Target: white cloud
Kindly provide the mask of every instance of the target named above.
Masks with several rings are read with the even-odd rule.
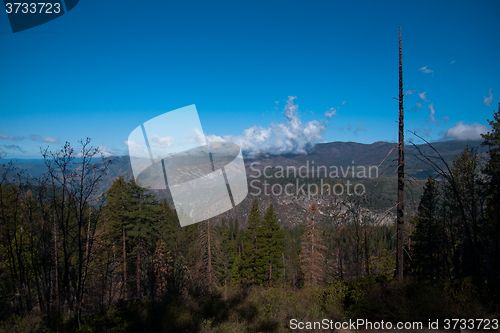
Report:
[[[443,119],[443,120],[446,124],[449,120],[449,116],[444,116]]]
[[[198,145],[203,145],[207,144],[205,135],[202,130],[198,128],[194,128],[193,130],[195,134],[195,137],[191,137],[187,139],[189,139],[189,142],[195,143]]]
[[[454,60],[449,63],[450,65],[456,62]]]
[[[325,116],[329,119],[333,116],[336,115],[337,111],[336,109],[332,107],[333,108],[331,108],[325,112]]]
[[[429,121],[436,124],[437,125],[439,125],[439,121],[436,121],[434,115],[435,117],[435,111],[433,105],[433,103],[431,103],[428,107],[429,111],[430,109],[429,117]]]
[[[487,133],[490,129],[486,126],[478,123],[474,123],[471,125],[464,124],[460,121],[453,127],[448,129],[445,134],[445,138],[449,139],[466,140],[473,140],[482,139],[481,134]]]
[[[287,153],[306,153],[307,149],[313,146],[317,143],[323,141],[322,135],[326,130],[326,124],[328,120],[321,122],[314,120],[303,124],[298,113],[298,105],[294,103],[295,96],[289,96],[288,100],[283,112],[284,118],[280,124],[272,123],[266,128],[255,126],[244,130],[242,135],[236,136],[229,135],[223,136],[207,135],[207,141],[211,142],[222,141],[227,141],[236,143],[247,153],[252,156],[262,153],[280,154]]]
[[[128,146],[129,156],[138,156],[143,157],[148,156],[149,158],[149,153],[147,149],[145,141],[140,141],[136,142],[136,141],[127,140],[123,142],[125,143],[124,144]]]
[[[98,147],[99,151],[103,157],[105,157],[116,156],[117,154],[116,152],[107,148],[106,146],[102,145]]]
[[[154,134],[149,136],[149,143],[151,147],[155,147],[162,148],[171,147],[175,144],[175,139],[171,137],[161,137],[157,135]]]
[[[426,94],[426,92],[422,92],[424,93],[418,93],[419,97],[424,101],[428,100],[427,99]]]
[[[427,66],[423,66],[425,67],[422,67],[418,70],[424,73],[433,73],[433,70],[428,69]]]
[[[347,101],[343,101],[342,104],[343,105],[345,105]]]
[[[429,111],[428,118],[427,120],[422,122],[422,127],[426,127],[427,126],[428,128],[424,130],[424,128],[421,129],[423,132],[425,136],[429,136],[431,131],[432,131],[432,123],[433,123],[438,126],[440,125],[440,123],[435,117],[435,113],[436,113],[432,102],[428,107],[427,107]]]
[[[408,90],[404,93],[407,95],[411,95],[419,90]]]
[[[490,87],[489,92],[489,97],[484,96],[483,105],[488,106],[492,103],[493,97],[492,93],[492,89]]]
[[[58,138],[47,137],[42,139],[42,142],[53,143],[59,143],[60,141],[60,139]]]
[[[19,141],[24,139],[24,137],[17,137],[12,135],[8,135],[1,133],[0,134],[0,138],[2,139],[6,139],[14,141]]]

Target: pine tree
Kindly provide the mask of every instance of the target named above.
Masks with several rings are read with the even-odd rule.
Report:
[[[457,189],[454,199],[452,203],[461,214],[456,219],[455,226],[458,231],[455,247],[459,250],[460,262],[455,269],[459,277],[472,276],[483,276],[485,267],[487,254],[484,247],[485,231],[480,224],[483,198],[482,187],[482,181],[479,174],[480,170],[478,156],[476,150],[467,147],[453,161],[453,166],[451,169]]]
[[[229,225],[222,228],[221,235],[221,248],[225,256],[225,265],[226,269],[223,279],[224,277],[225,284],[230,277],[230,273],[233,269],[235,261],[237,257],[237,253],[238,251],[237,247],[237,243],[233,234],[233,220],[231,217],[229,220]]]
[[[481,136],[486,140],[482,144],[489,147],[489,159],[483,172],[487,175],[487,190],[486,217],[488,222],[486,226],[488,235],[487,247],[488,259],[492,269],[488,269],[488,277],[496,277],[500,276],[500,102],[497,111],[493,115],[494,121],[488,120],[489,124],[493,130]]]
[[[157,240],[153,257],[153,274],[154,282],[152,286],[152,290],[151,294],[153,298],[158,297],[167,293],[168,289],[168,282],[173,270],[173,259],[171,253],[168,249],[168,246],[164,239],[161,238]]]
[[[142,265],[141,258],[151,250],[152,246],[155,245],[157,237],[157,224],[158,216],[157,203],[153,195],[147,192],[147,190],[137,185],[132,178],[127,185],[130,206],[128,212],[131,223],[129,234],[135,242],[136,270],[136,296],[139,300],[142,295],[141,279],[142,277]]]
[[[279,220],[272,203],[265,214],[261,224],[257,228],[256,257],[256,282],[261,285],[271,285],[279,278],[283,265],[283,258],[285,235],[279,224]]]
[[[112,239],[121,242],[121,247],[123,262],[123,278],[121,292],[125,300],[128,295],[127,286],[128,282],[127,271],[127,237],[126,235],[130,227],[129,215],[125,207],[128,206],[127,199],[127,184],[122,175],[118,177],[115,179],[106,193],[106,199],[107,203],[104,212],[106,220],[109,225],[108,232]]]
[[[446,275],[447,259],[445,242],[446,236],[443,220],[440,216],[441,212],[441,200],[438,186],[432,175],[427,180],[420,202],[417,215],[413,220],[416,228],[413,234],[412,239],[415,243],[412,249],[413,253],[411,267],[414,275],[420,280],[425,280],[430,281],[442,279]]]
[[[262,219],[257,200],[256,198],[254,201],[248,218],[247,227],[244,233],[244,237],[242,249],[242,252],[238,260],[238,267],[234,278],[240,281],[246,279],[255,283],[257,282],[257,273],[256,262],[257,256],[256,252],[257,248],[257,231],[262,222]]]
[[[109,225],[108,232],[111,240],[119,241],[123,244],[121,248],[123,259],[123,279],[122,290],[125,300],[128,296],[128,277],[129,269],[127,265],[129,255],[135,253],[136,263],[136,297],[141,298],[141,284],[142,270],[141,255],[147,253],[148,245],[157,243],[151,239],[157,234],[156,227],[156,222],[158,214],[156,209],[157,203],[154,199],[154,196],[150,194],[143,188],[137,185],[133,179],[127,183],[121,176],[116,179],[106,193],[107,195],[107,205],[105,209],[105,214],[106,220]]]
[[[167,271],[163,266],[158,266],[159,272],[155,278],[156,285],[151,286],[160,292],[163,290],[167,290],[170,292],[175,292],[178,288],[180,283],[184,276],[181,264],[183,258],[181,248],[182,239],[181,238],[182,232],[176,212],[168,203],[166,199],[163,199],[160,204],[159,209],[160,221],[158,231],[158,236],[160,239],[157,243],[157,247],[161,245],[164,249],[155,249],[155,253],[160,250],[159,254],[163,254],[165,259],[167,259],[170,267]],[[155,271],[158,272],[158,271],[155,267]]]

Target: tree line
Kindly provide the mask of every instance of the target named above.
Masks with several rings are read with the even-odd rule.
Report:
[[[307,221],[295,227],[285,227],[273,205],[266,206],[256,198],[244,222],[231,218],[219,221],[211,220],[181,228],[176,211],[166,200],[157,200],[154,195],[131,180],[118,177],[102,196],[99,187],[110,161],[99,157],[99,149],[91,147],[89,139],[82,141],[79,153],[67,143],[57,152],[42,151],[48,173],[40,179],[26,178],[12,163],[4,164],[0,180],[0,314],[5,317],[11,314],[25,314],[35,309],[79,320],[84,314],[106,309],[122,300],[159,300],[181,294],[190,288],[205,294],[225,293],[228,287],[254,285],[265,289],[284,286],[297,290],[317,286],[331,286],[340,281],[357,280],[367,276],[375,276],[382,281],[392,280],[395,272],[396,229],[394,225],[381,225],[363,206],[365,197],[329,195],[309,205]],[[428,178],[416,215],[405,224],[405,276],[426,283],[449,281],[466,277],[498,282],[500,271],[500,186],[500,108],[491,122],[492,131],[484,136],[484,144],[491,148],[488,156],[481,156],[467,147],[447,170],[435,163],[440,178]],[[430,163],[433,158],[421,157]]]

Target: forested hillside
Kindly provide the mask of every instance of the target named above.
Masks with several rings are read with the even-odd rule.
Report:
[[[386,179],[363,180],[368,192],[363,195],[336,194],[332,191],[314,196],[249,196],[239,207],[241,214],[228,214],[181,229],[177,213],[165,198],[140,187],[129,177],[117,176],[108,187],[105,175],[113,168],[109,159],[100,159],[98,149],[91,147],[89,139],[80,143],[81,157],[76,158],[76,149],[67,143],[57,152],[44,151],[45,174],[39,178],[26,177],[11,163],[4,164],[0,178],[0,315],[2,330],[58,332],[134,332],[140,330],[151,332],[246,331],[286,331],[290,318],[343,320],[359,317],[375,320],[397,321],[436,318],[493,318],[499,314],[500,242],[500,108],[491,122],[492,132],[484,136],[487,155],[467,146],[448,164],[445,159],[429,166],[435,171],[423,184],[416,180],[407,194],[409,202],[405,220],[405,282],[395,282],[395,227],[382,221],[394,211],[396,182]],[[316,148],[317,160],[325,154],[326,146]],[[293,181],[287,178],[269,179],[270,184]],[[341,184],[350,179],[334,179],[331,184]],[[320,180],[313,177],[304,180],[309,185]]]

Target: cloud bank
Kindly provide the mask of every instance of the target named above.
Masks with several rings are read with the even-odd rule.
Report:
[[[281,123],[272,123],[266,128],[258,126],[254,126],[244,130],[242,135],[236,136],[229,135],[225,136],[207,135],[206,137],[208,142],[227,141],[238,144],[245,153],[252,156],[262,153],[278,154],[291,153],[301,154],[305,153],[317,143],[323,141],[322,135],[326,130],[327,121],[336,113],[336,109],[331,109],[325,112],[327,119],[321,122],[313,120],[303,124],[298,113],[299,109],[298,105],[294,103],[295,96],[289,96],[283,112],[284,118]]]
[[[448,129],[445,134],[445,139],[468,140],[475,140],[482,139],[481,134],[486,134],[490,129],[486,126],[478,123],[474,123],[471,125],[464,124],[461,120],[453,127]]]

